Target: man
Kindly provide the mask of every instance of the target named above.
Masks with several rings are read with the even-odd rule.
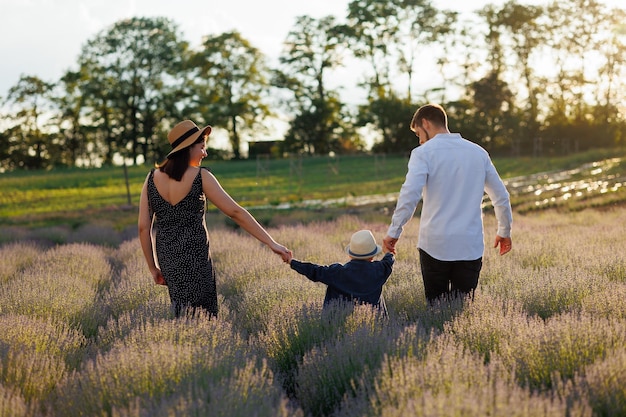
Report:
[[[487,152],[479,146],[448,130],[447,114],[440,105],[429,104],[419,108],[414,115],[410,127],[419,139],[420,146],[412,150],[408,166],[408,172],[400,193],[389,229],[383,243],[388,251],[393,252],[404,226],[412,217],[419,202],[424,197],[420,221],[418,246],[426,299],[431,303],[444,296],[469,295],[473,297],[480,273],[484,249],[482,211],[482,202],[485,191],[493,204],[498,225],[494,248],[499,246],[500,256],[509,253],[512,245],[511,236],[512,212],[508,193]]]

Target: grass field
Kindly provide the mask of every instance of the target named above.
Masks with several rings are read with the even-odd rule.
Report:
[[[342,416],[626,416],[626,224],[623,151],[601,151],[551,159],[496,159],[494,163],[508,184],[514,207],[513,252],[501,258],[488,246],[475,302],[454,302],[429,308],[425,302],[415,247],[419,218],[413,218],[400,241],[394,272],[383,290],[390,317],[384,320],[367,308],[338,306],[326,313],[321,308],[325,287],[296,274],[259,243],[229,225],[222,213],[208,212],[221,312],[216,321],[200,317],[173,318],[166,288],[152,284],[136,235],[136,204],[148,167],[128,168],[131,201],[128,205],[123,168],[1,174],[0,184],[0,416],[22,417],[81,416]],[[398,191],[406,170],[406,156],[332,158],[207,163],[227,190],[265,224],[276,239],[291,248],[298,259],[321,263],[346,262],[343,249],[353,231],[369,227],[380,241],[386,230],[393,204],[362,208],[347,205],[280,210],[254,208],[325,198],[354,197]],[[490,244],[496,223],[490,210],[485,211],[486,244]]]
[[[363,155],[357,156],[298,158],[275,160],[263,159],[248,161],[205,161],[204,165],[210,167],[223,186],[236,200],[249,209],[265,224],[269,225],[302,221],[307,218],[321,219],[337,217],[348,204],[338,210],[321,213],[309,210],[283,210],[279,213],[272,209],[280,204],[295,203],[312,200],[337,199],[398,192],[406,174],[408,155]],[[30,172],[0,173],[0,226],[35,228],[63,226],[73,229],[92,224],[121,230],[135,226],[138,202],[142,184],[150,167],[144,166],[128,167],[128,189],[123,167],[109,167],[88,170],[76,169]],[[599,150],[557,158],[495,158],[494,163],[503,178],[515,178],[542,172],[560,171],[576,168],[585,163],[626,156],[625,150]],[[620,162],[612,170],[623,175],[625,162]],[[541,183],[552,182],[549,178],[535,178],[532,182]],[[393,204],[387,204],[387,209],[393,208]],[[525,198],[520,204],[529,202]],[[273,221],[277,217],[283,221]]]
[[[329,313],[321,312],[325,287],[298,275],[255,240],[232,229],[218,228],[210,232],[221,311],[217,320],[200,317],[173,318],[165,287],[153,285],[136,237],[117,244],[72,243],[50,244],[48,240],[10,242],[0,246],[0,403],[0,416],[22,417],[79,416],[316,416],[439,416],[626,416],[626,213],[622,208],[561,213],[554,210],[515,215],[512,253],[502,257],[488,246],[476,299],[472,302],[450,302],[430,309],[425,302],[415,247],[419,218],[412,220],[398,244],[397,264],[383,292],[390,315],[385,320],[366,307],[335,306]],[[334,220],[271,228],[272,236],[292,249],[296,258],[319,263],[345,262],[344,246],[354,231],[368,227],[380,241],[388,224],[345,215]],[[100,242],[104,231],[96,228],[82,231],[84,241]],[[485,214],[486,242],[492,241],[496,222],[491,214]]]

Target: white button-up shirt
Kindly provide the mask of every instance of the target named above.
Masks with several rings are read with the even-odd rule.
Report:
[[[486,191],[493,205],[498,225],[496,234],[502,237],[510,237],[512,217],[509,195],[488,154],[482,147],[463,138],[457,132],[447,134],[438,134],[411,152],[406,178],[401,190],[387,235],[393,238],[399,238],[406,223],[412,218],[418,203],[423,198],[423,205],[420,220],[418,247],[425,251],[431,256],[441,261],[466,260],[474,260],[483,256],[484,246],[482,211],[482,200]]]

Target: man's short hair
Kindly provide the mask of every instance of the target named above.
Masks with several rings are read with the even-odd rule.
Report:
[[[440,127],[447,127],[447,115],[443,107],[437,104],[428,104],[420,107],[415,113],[410,124],[410,128],[414,131],[417,126],[421,126],[424,119],[428,120],[432,123]]]

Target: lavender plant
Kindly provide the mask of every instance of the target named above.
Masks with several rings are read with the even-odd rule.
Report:
[[[578,372],[572,383],[562,395],[567,398],[586,398],[597,415],[605,416],[616,415],[626,415],[626,350],[623,346],[610,351],[600,360],[594,362]]]
[[[370,380],[363,382],[355,398],[345,397],[339,409],[332,415],[349,417],[364,416],[456,416],[460,415],[483,416],[563,416],[568,415],[591,416],[591,410],[584,400],[572,399],[570,403],[551,393],[539,394],[517,384],[509,368],[497,361],[485,363],[482,357],[469,352],[445,333],[431,340],[422,356],[393,357],[387,356],[377,375]]]
[[[390,317],[381,318],[366,306],[336,306],[322,311],[325,286],[298,275],[251,237],[229,228],[211,231],[211,251],[215,263],[220,311],[217,320],[199,315],[175,318],[170,309],[167,288],[152,283],[137,238],[118,243],[117,247],[65,243],[81,236],[50,228],[39,232],[40,242],[50,242],[56,232],[60,245],[48,248],[44,244],[14,243],[0,246],[3,263],[0,267],[0,415],[43,417],[72,415],[107,416],[233,415],[288,416],[600,416],[625,414],[626,280],[622,247],[626,246],[626,214],[621,209],[563,214],[552,212],[515,217],[513,251],[502,258],[490,245],[496,225],[492,214],[485,215],[486,246],[483,269],[474,300],[457,300],[428,305],[424,298],[416,246],[419,218],[408,224],[399,243],[394,271],[383,290]],[[292,249],[296,258],[317,263],[347,262],[344,248],[354,230],[369,228],[381,241],[387,225],[347,216],[335,220],[272,229],[272,236]],[[100,233],[87,227],[79,233]]]
[[[36,317],[54,317],[62,320],[73,326],[78,326],[87,333],[91,333],[94,322],[90,309],[100,285],[111,279],[111,268],[102,249],[93,245],[69,244],[48,250],[34,263],[15,278],[0,288],[0,312],[26,315]]]
[[[0,417],[23,417],[32,416],[36,407],[36,401],[34,401],[29,405],[20,393],[14,389],[8,388],[3,384],[0,384]]]
[[[21,272],[35,261],[40,252],[40,248],[36,245],[32,243],[20,243],[19,242],[5,245],[0,247],[0,257],[3,261],[0,264],[0,284],[11,279],[17,274]]]

